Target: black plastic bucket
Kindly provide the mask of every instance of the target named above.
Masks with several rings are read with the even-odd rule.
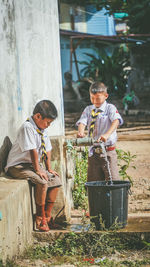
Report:
[[[112,225],[116,224],[121,228],[125,227],[127,223],[128,211],[128,194],[130,186],[131,186],[129,181],[113,181],[112,185],[110,182],[102,181],[92,181],[94,182],[89,182],[85,183],[86,188],[87,186],[88,191],[88,195],[89,209],[91,221],[93,221],[95,224],[97,230],[101,230],[101,226],[100,219],[101,217],[102,221],[107,229],[111,227]]]

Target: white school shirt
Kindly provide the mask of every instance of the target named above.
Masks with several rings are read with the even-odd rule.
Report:
[[[38,129],[38,128],[31,116],[27,122],[26,120],[20,128],[18,132],[16,140],[12,146],[8,156],[7,163],[7,164],[5,168],[6,173],[9,167],[17,165],[21,163],[31,163],[32,161],[31,162],[30,150],[35,149],[37,150],[39,158],[39,162],[42,155],[41,140],[41,135],[35,130]],[[45,143],[46,151],[50,151],[52,148],[50,140],[48,136],[47,130],[45,129],[46,130],[41,130]]]
[[[119,120],[119,124],[121,125],[123,124],[123,120],[115,106],[112,104],[110,104],[105,101],[99,108],[97,108],[93,105],[88,106],[86,107],[81,115],[80,119],[78,120],[76,124],[77,126],[81,123],[87,126],[88,132],[89,135],[90,126],[92,121],[91,112],[94,108],[97,113],[100,109],[100,114],[97,116],[94,128],[93,135],[93,139],[96,140],[101,136],[101,135],[106,133],[110,127],[113,121],[117,119]],[[110,136],[106,142],[105,141],[105,146],[111,146],[115,144],[117,140],[117,134],[116,129]],[[92,146],[89,150],[89,156],[91,156],[93,155],[93,151]]]

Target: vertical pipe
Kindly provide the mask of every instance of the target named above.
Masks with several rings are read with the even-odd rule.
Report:
[[[79,71],[77,60],[75,49],[73,49],[74,59],[77,73],[78,80],[80,80],[80,76]]]
[[[73,41],[71,37],[70,38],[70,72],[72,75],[72,60],[73,46]]]

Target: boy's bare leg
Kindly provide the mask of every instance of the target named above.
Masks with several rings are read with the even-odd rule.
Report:
[[[53,207],[56,200],[57,195],[59,188],[57,187],[53,187],[55,188],[49,188],[47,194],[46,204],[45,207],[46,216],[50,221],[51,216],[51,212]]]
[[[44,231],[49,231],[49,228],[47,224],[45,213],[45,205],[47,190],[47,184],[43,185],[44,184],[36,184],[35,189],[35,195],[36,211],[36,225],[39,230]]]
[[[42,231],[48,231],[49,229],[49,228],[46,221],[45,214],[45,204],[47,189],[47,181],[43,179],[41,179],[39,175],[36,174],[31,164],[22,164],[12,167],[10,167],[8,171],[8,174],[15,178],[31,180],[32,183],[35,184],[34,197],[35,197],[36,209],[36,220],[35,218],[36,224],[36,228]]]
[[[53,187],[55,188],[48,188],[46,201],[45,208],[45,212],[47,220],[48,223],[51,228],[50,222],[52,222],[52,219],[51,214],[54,204],[56,200],[57,195],[59,188],[57,187]]]
[[[32,181],[35,185],[35,189],[34,193],[36,206],[36,220],[37,228],[41,230],[41,231],[45,231],[45,230],[41,229],[40,228],[41,223],[43,217],[43,221],[45,224],[45,206],[47,191],[47,181],[43,179],[42,179],[35,173],[31,164],[22,164],[12,167],[10,167],[9,170],[8,174],[15,178],[22,179],[28,179]],[[49,188],[48,190],[48,194],[47,201],[48,199],[47,208],[47,217],[51,218],[51,211],[54,205],[54,201],[55,202],[58,190],[58,187],[54,187],[56,188]],[[46,227],[46,230],[47,231],[50,229]]]

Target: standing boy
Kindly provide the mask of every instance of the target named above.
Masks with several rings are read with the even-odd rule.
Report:
[[[48,100],[41,100],[35,107],[33,111],[33,115],[23,123],[18,132],[16,141],[12,146],[8,156],[7,164],[5,170],[8,174],[14,178],[30,180],[35,186],[36,219],[36,227],[41,231],[49,231],[52,226],[52,222],[51,213],[58,191],[59,186],[61,186],[61,182],[58,174],[53,170],[52,171],[50,162],[51,158],[51,145],[46,128],[48,128],[52,122],[57,118],[57,112],[56,108],[52,102]]]
[[[86,107],[77,123],[78,127],[78,132],[77,137],[81,138],[85,136],[84,131],[87,125],[88,131],[88,135],[94,139],[97,142],[103,141],[104,143],[110,168],[111,174],[113,180],[119,180],[119,174],[117,164],[117,156],[115,148],[117,139],[117,135],[116,131],[117,127],[123,123],[123,121],[115,106],[106,102],[107,97],[108,99],[107,87],[103,83],[99,82],[94,82],[90,87],[90,98],[92,105]],[[93,146],[89,148],[88,167],[88,174],[87,181],[101,181],[110,179],[108,169],[106,164],[106,160],[100,148],[96,148]]]

